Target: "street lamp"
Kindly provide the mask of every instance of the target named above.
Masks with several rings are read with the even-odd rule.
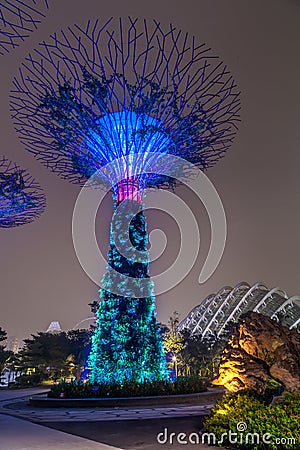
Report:
[[[175,354],[172,358],[172,360],[174,363],[175,378],[177,378],[177,358]]]

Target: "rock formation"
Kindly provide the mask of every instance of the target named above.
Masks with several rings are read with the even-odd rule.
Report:
[[[240,319],[233,332],[233,334],[223,352],[219,369],[219,376],[212,384],[225,386],[230,391],[235,392],[241,389],[250,388],[262,394],[264,392],[266,382],[269,376],[279,381],[284,385],[286,390],[291,391],[300,389],[300,335],[296,330],[292,330],[263,315],[252,312]]]

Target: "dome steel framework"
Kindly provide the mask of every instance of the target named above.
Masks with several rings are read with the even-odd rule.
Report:
[[[200,334],[204,337],[209,335],[220,336],[230,321],[236,321],[243,314],[249,311],[255,311],[275,319],[291,329],[297,327],[300,322],[300,297],[296,295],[289,298],[285,291],[277,287],[269,290],[263,283],[259,282],[251,286],[246,282],[241,282],[234,287],[226,286],[221,289],[215,294],[208,295],[198,306],[194,307],[188,315],[179,325],[179,331],[187,329],[193,334]]]

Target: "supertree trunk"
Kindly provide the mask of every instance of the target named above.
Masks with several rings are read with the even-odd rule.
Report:
[[[113,293],[114,271],[135,279],[137,286],[140,279],[149,278],[149,265],[147,249],[148,237],[144,212],[140,211],[132,219],[129,226],[129,237],[132,245],[138,252],[144,252],[145,257],[143,262],[135,261],[124,256],[117,249],[111,227],[110,243],[111,247],[108,254],[108,264],[107,271],[103,278],[100,293],[100,301],[97,313],[97,327],[94,334],[92,348],[88,363],[90,370],[90,381],[94,384],[106,382],[112,382],[121,384],[125,382],[150,382],[167,378],[166,364],[160,329],[156,320],[154,291],[149,279],[150,293],[148,288],[147,296],[135,297],[123,296]],[[133,212],[141,208],[141,199],[134,184],[127,180],[126,184],[121,183],[115,191],[114,198],[115,209],[119,206],[120,212],[113,224],[118,235],[118,243],[126,240],[128,215],[132,216]]]

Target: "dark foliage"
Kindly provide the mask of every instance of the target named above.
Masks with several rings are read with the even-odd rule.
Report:
[[[64,392],[66,398],[105,398],[110,397],[115,398],[123,397],[173,395],[180,394],[189,394],[206,391],[206,381],[198,377],[180,377],[175,381],[159,381],[148,383],[125,383],[121,385],[117,383],[110,383],[95,385],[81,382],[61,383],[53,386],[48,397],[57,398]]]
[[[54,381],[68,376],[79,377],[84,365],[88,353],[90,348],[90,344],[91,332],[86,330],[73,330],[68,332],[54,333],[55,334],[40,332],[30,338],[25,340],[25,344],[19,355],[19,368],[23,373],[32,372],[36,375],[40,375],[43,379],[48,378]]]

